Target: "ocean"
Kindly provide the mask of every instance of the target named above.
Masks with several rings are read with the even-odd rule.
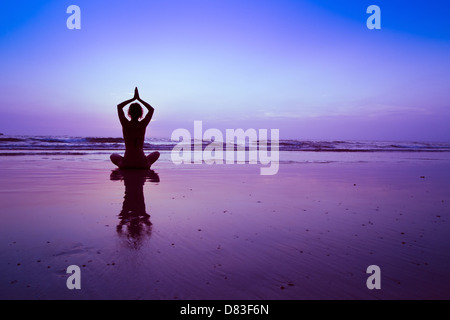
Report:
[[[284,165],[292,163],[350,163],[373,162],[408,162],[420,160],[425,161],[450,161],[450,142],[378,141],[311,140],[290,139],[279,141],[279,156],[272,159]],[[124,154],[125,146],[123,139],[119,137],[84,137],[62,136],[42,136],[2,135],[0,139],[0,158],[26,157],[31,160],[40,158],[45,159],[79,161],[109,161],[109,155],[113,153]],[[171,151],[180,142],[172,141],[168,138],[146,138],[144,145],[144,153],[159,151],[161,156],[157,163],[169,163],[173,162]],[[235,143],[234,150],[244,147],[247,152],[249,148],[249,141]],[[191,140],[191,151],[199,149],[199,141]],[[212,141],[201,141],[203,150]],[[238,163],[249,163],[250,156],[246,151],[246,157],[244,161]],[[271,146],[268,142],[267,151],[271,151]],[[223,151],[226,151],[226,144],[223,144]],[[250,143],[256,146],[258,141]]]
[[[125,146],[123,138],[117,137],[82,137],[60,136],[23,136],[19,135],[11,136],[4,135],[0,137],[0,156],[24,155],[39,154],[43,152],[58,154],[75,153],[80,154],[87,153],[91,154],[96,151],[101,154],[107,151],[117,151],[124,150]],[[378,141],[372,141],[312,140],[288,139],[290,140],[279,140],[279,151],[331,152],[446,152],[450,152],[450,142]],[[144,151],[171,151],[178,142],[172,141],[168,138],[146,138],[144,145]],[[212,141],[202,141],[203,147],[207,146]],[[236,143],[235,148],[240,145]],[[192,141],[193,146],[196,141]],[[246,146],[248,149],[248,142]]]

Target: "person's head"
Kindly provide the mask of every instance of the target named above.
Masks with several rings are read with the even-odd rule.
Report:
[[[129,108],[128,113],[129,117],[133,120],[139,120],[141,117],[142,119],[143,111],[143,110],[140,104],[138,103],[132,103]]]

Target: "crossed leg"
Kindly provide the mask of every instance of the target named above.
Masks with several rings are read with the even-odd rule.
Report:
[[[158,151],[154,151],[156,152],[153,152],[147,156],[146,156],[149,167],[151,167],[152,164],[157,161],[160,156],[160,153]]]
[[[156,151],[146,156],[147,163],[149,168],[150,168],[153,163],[157,161],[160,156],[160,152]],[[116,153],[115,153],[110,156],[111,161],[118,167],[121,168],[123,163],[124,158],[120,155]]]
[[[116,153],[115,153],[110,156],[110,160],[118,167],[120,168],[123,160],[123,157],[120,155]]]

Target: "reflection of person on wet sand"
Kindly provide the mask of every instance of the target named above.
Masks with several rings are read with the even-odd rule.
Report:
[[[147,156],[145,156],[143,149],[146,128],[152,118],[154,110],[150,105],[139,97],[138,90],[136,86],[134,97],[117,105],[119,119],[122,126],[123,136],[126,148],[124,157],[116,153],[112,154],[110,157],[111,161],[121,169],[149,169],[154,162],[158,159],[160,155],[158,151],[152,153]],[[147,115],[140,121],[143,115],[143,109],[139,103],[132,103],[129,108],[128,113],[131,120],[128,120],[125,116],[123,109],[127,105],[136,100],[143,104],[148,110]]]
[[[159,182],[159,177],[153,170],[124,170],[116,169],[111,173],[110,180],[123,180],[125,187],[125,195],[122,209],[119,215],[120,222],[117,226],[117,231],[119,235],[125,236],[130,245],[137,250],[140,246],[144,236],[150,236],[152,223],[150,221],[150,215],[146,212],[143,188],[145,181]]]

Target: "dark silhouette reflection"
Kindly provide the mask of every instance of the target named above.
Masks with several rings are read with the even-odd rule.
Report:
[[[130,246],[135,249],[139,249],[144,238],[151,235],[151,230],[152,224],[150,221],[150,216],[146,211],[143,187],[146,181],[152,182],[156,183],[160,181],[158,174],[151,170],[129,170],[117,169],[112,171],[109,179],[117,181],[117,180],[124,181],[125,191],[123,206],[119,216],[120,221],[116,228],[119,235],[125,238]]]

